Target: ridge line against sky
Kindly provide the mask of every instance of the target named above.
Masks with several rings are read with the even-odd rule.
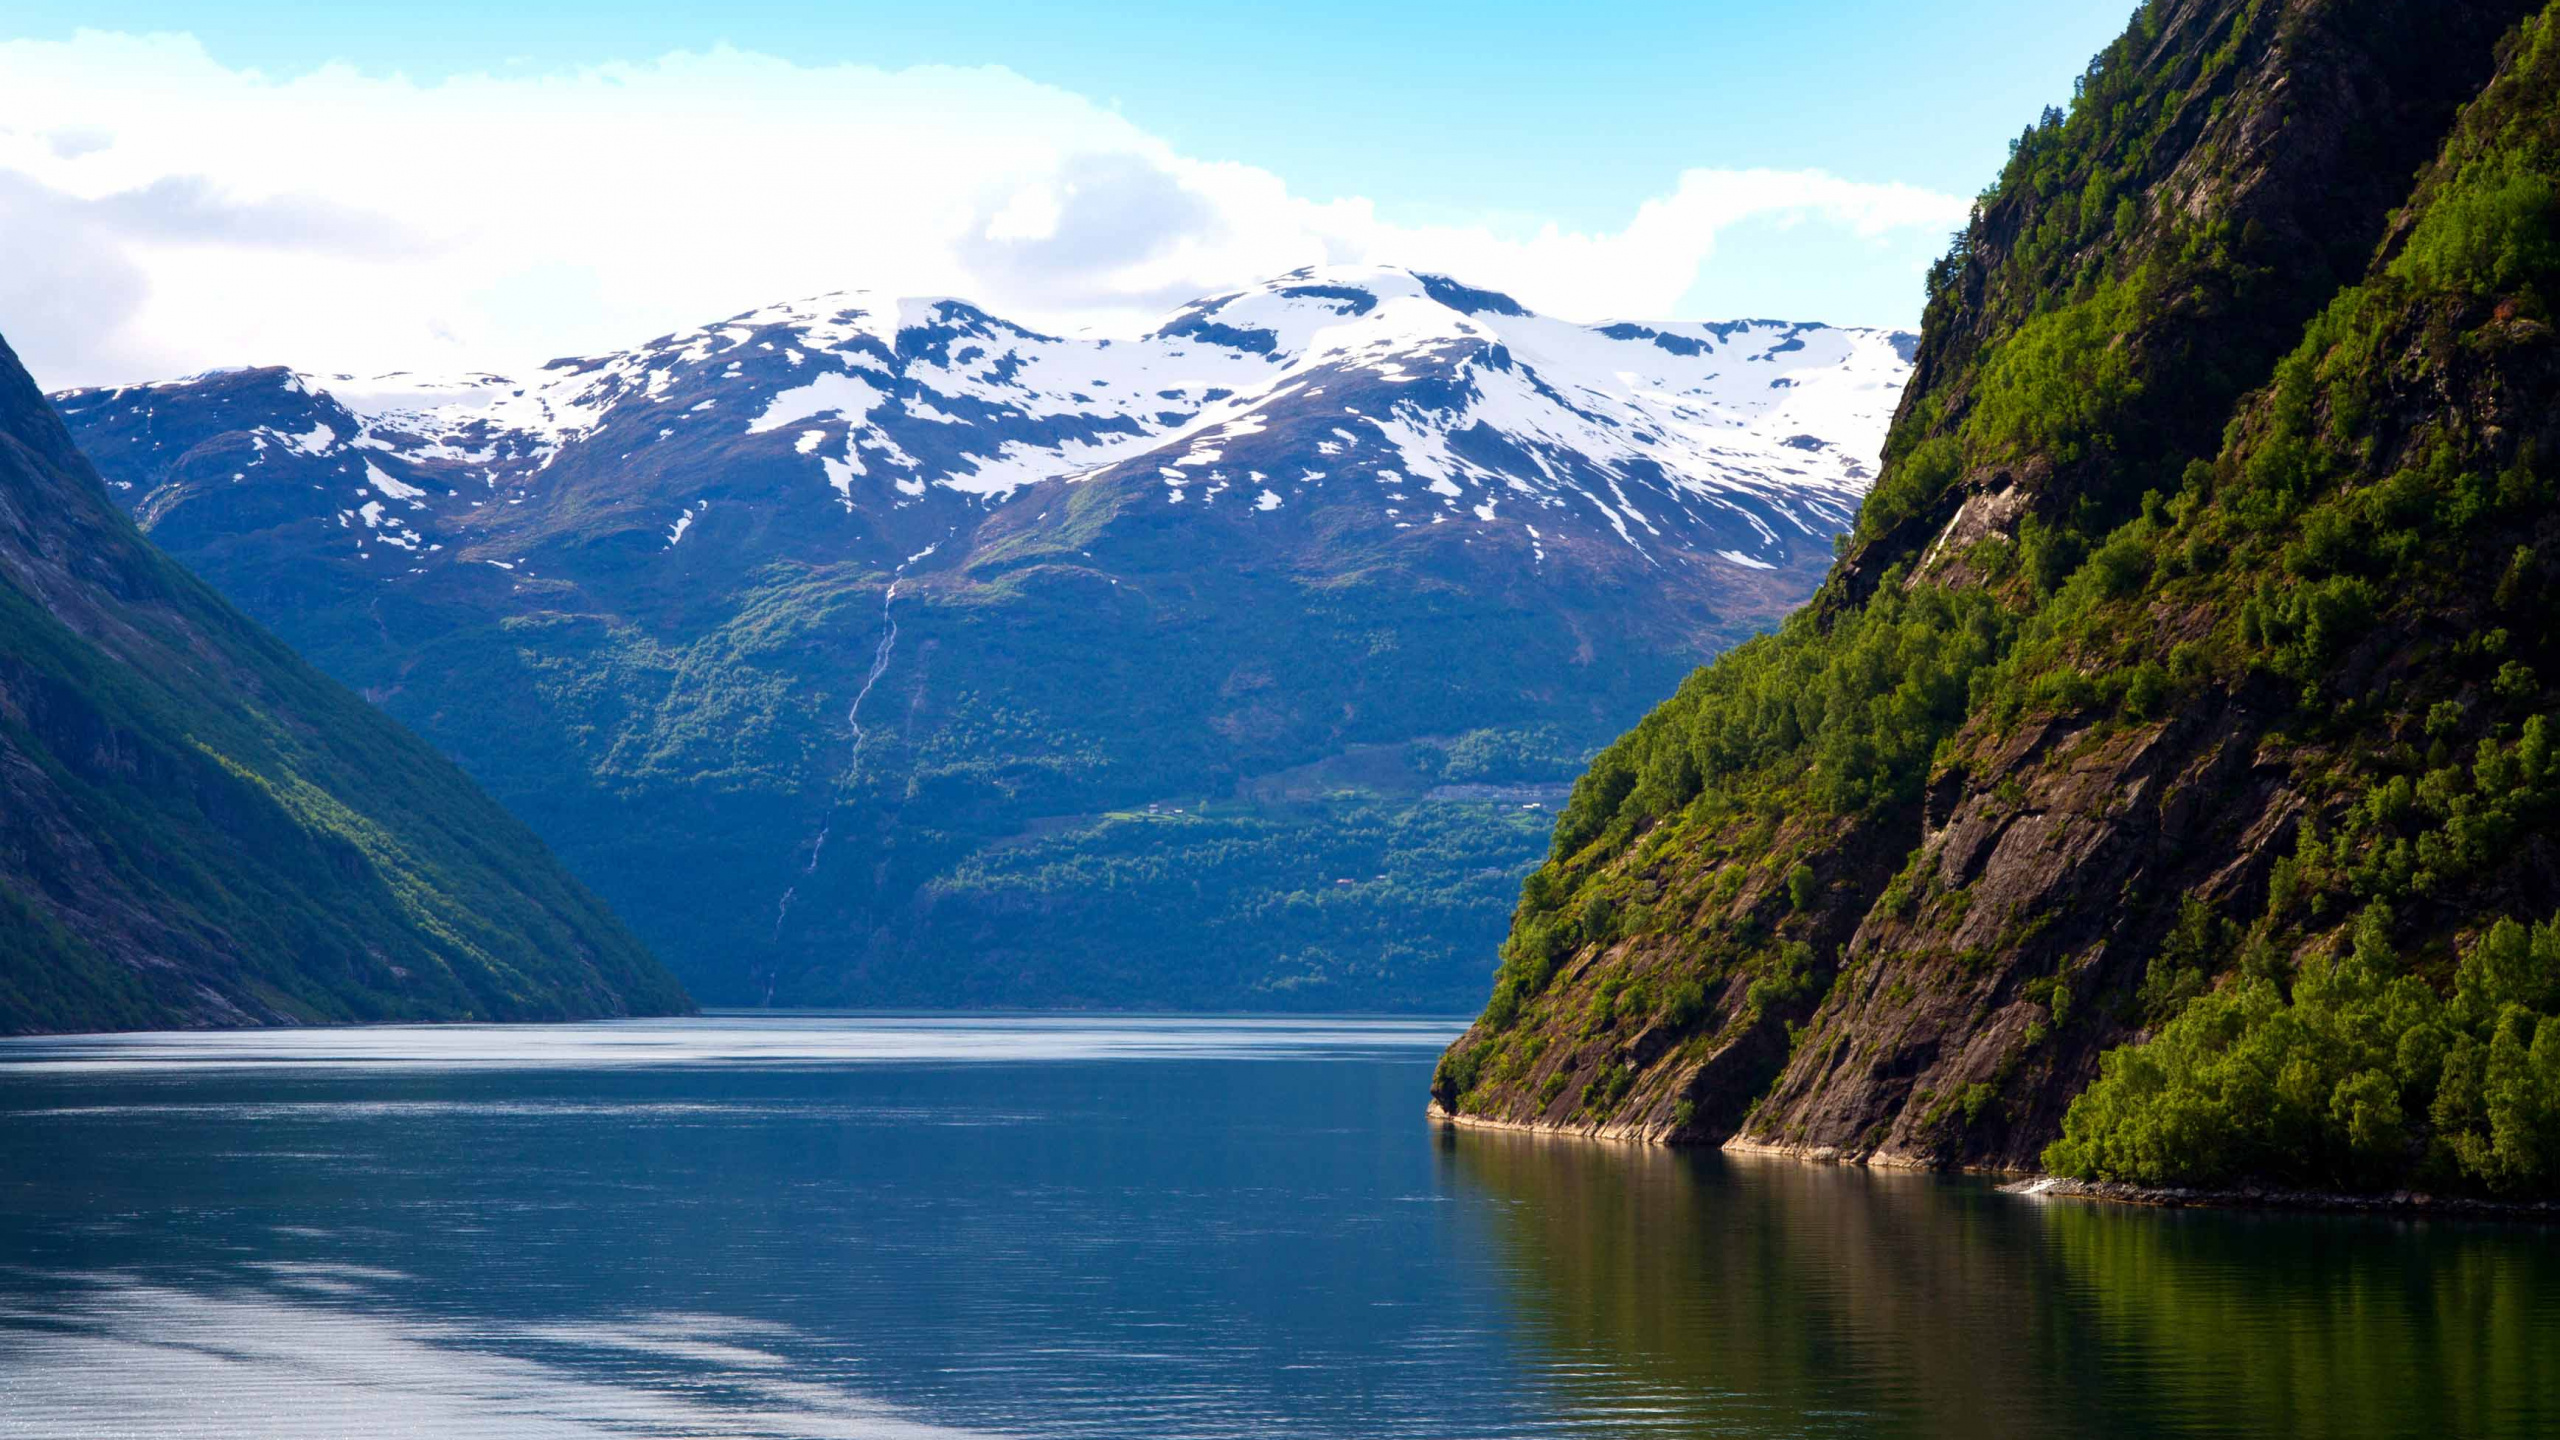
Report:
[[[1164,90],[1101,99],[1020,73],[1017,58],[1105,84],[1120,79],[1064,50],[1018,58],[989,34],[879,38],[894,66],[792,58],[644,26],[597,33],[590,54],[679,41],[645,61],[482,56],[346,41],[329,61],[228,36],[81,30],[0,41],[0,325],[48,385],[119,383],[241,363],[287,363],[314,370],[523,369],[558,355],[605,351],[782,299],[843,289],[958,295],[1056,332],[1134,333],[1179,303],[1314,263],[1372,263],[1443,271],[1575,321],[1769,316],[1859,324],[1915,324],[1922,272],[1967,210],[1951,172],[1988,177],[2017,122],[1959,124],[1977,163],[1911,147],[1911,132],[1954,120],[1877,112],[1862,126],[1832,112],[1861,102],[1813,74],[1790,90],[1851,143],[1809,148],[1792,142],[1789,115],[1757,113],[1760,134],[1698,140],[1694,163],[1622,175],[1607,193],[1573,194],[1575,165],[1498,167],[1504,126],[1469,116],[1379,118],[1379,150],[1416,150],[1404,166],[1293,141],[1317,112],[1273,101],[1269,140],[1200,117],[1257,105],[1249,92],[1170,103]],[[1770,112],[1708,65],[1660,99],[1668,120],[1725,107]],[[2086,55],[2123,21],[2121,6],[2100,3],[2045,36],[2060,54]],[[1652,147],[1663,161],[1690,151],[1623,129],[1553,137],[1564,155]],[[1406,67],[1418,93],[1452,82],[1429,52]],[[2038,87],[2045,99],[2066,98],[2075,63]],[[1204,155],[1146,123],[1235,151]],[[28,15],[0,23],[0,37],[44,27]],[[1819,26],[1796,37],[1818,61],[1826,38]]]

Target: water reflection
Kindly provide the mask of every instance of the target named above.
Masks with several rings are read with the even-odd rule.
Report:
[[[279,1275],[272,1291],[233,1286],[203,1290],[121,1280],[71,1279],[43,1301],[0,1309],[0,1437],[85,1440],[89,1437],[329,1437],[397,1434],[455,1440],[596,1440],[611,1436],[807,1437],[811,1440],[967,1440],[974,1433],[925,1423],[828,1381],[794,1378],[782,1353],[759,1346],[788,1336],[785,1328],[704,1315],[651,1314],[620,1321],[543,1326],[463,1324],[403,1313],[372,1292],[397,1274],[372,1267],[304,1266]]]
[[[2336,1436],[2406,1433],[2542,1436],[2560,1433],[2560,1256],[2548,1231],[2492,1224],[2211,1214],[2151,1215],[2059,1203],[2039,1208],[2045,1249],[2068,1273],[2104,1340],[2154,1374],[2159,1409],[2198,1429],[2225,1418],[2261,1433]]]
[[[1635,1394],[1690,1433],[1981,1435],[2549,1435],[2560,1427],[2560,1258],[2542,1231],[2484,1224],[2138,1210],[2019,1200],[1962,1180],[1466,1132],[1442,1137],[1452,1173],[1504,1201],[1495,1230],[1522,1322],[1582,1412],[1605,1413]]]

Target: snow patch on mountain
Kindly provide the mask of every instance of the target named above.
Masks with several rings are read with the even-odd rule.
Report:
[[[1909,365],[1907,335],[1774,321],[1573,324],[1443,277],[1383,267],[1312,268],[1184,306],[1139,338],[1049,337],[954,299],[896,299],[852,291],[764,307],[615,354],[558,360],[532,376],[396,374],[366,379],[282,372],[273,420],[254,431],[246,468],[265,462],[270,437],[285,454],[360,474],[372,493],[431,514],[545,503],[564,459],[582,475],[635,466],[645,502],[692,510],[707,480],[742,466],[802,466],[812,495],[853,520],[930,503],[992,508],[1036,484],[1127,476],[1188,513],[1240,486],[1247,520],[1287,528],[1352,505],[1390,529],[1426,523],[1523,532],[1536,564],[1566,536],[1632,548],[1656,564],[1675,552],[1755,570],[1826,552],[1863,497]],[[200,378],[82,398],[116,407],[171,406],[218,381]],[[691,522],[635,519],[677,544]]]

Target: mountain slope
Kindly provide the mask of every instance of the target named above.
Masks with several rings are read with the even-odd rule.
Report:
[[[2560,946],[2524,925],[2560,907],[2545,776],[2551,447],[2555,80],[2551,20],[2513,4],[2151,4],[2091,71],[2073,111],[2033,128],[1934,283],[1928,326],[1875,498],[1813,615],[1693,679],[1586,775],[1522,904],[1493,1007],[1443,1063],[1435,1103],[1462,1118],[1897,1163],[2058,1169],[2117,1180],[2548,1189],[2560,1078],[2530,1058],[2560,984]]]
[[[685,995],[635,940],[463,775],[380,714],[317,673],[144,541],[115,506],[15,357],[0,345],[0,1032],[391,1019],[532,1019],[681,1011]]]
[[[146,531],[307,655],[434,741],[533,826],[710,1001],[1450,1008],[1476,996],[1513,887],[1579,763],[1687,667],[1771,623],[1810,592],[1863,493],[1912,337],[1789,323],[1570,326],[1437,276],[1350,268],[1301,273],[1187,307],[1135,341],[1048,338],[961,303],[842,296],[771,308],[524,379],[348,381],[269,368],[56,399]]]

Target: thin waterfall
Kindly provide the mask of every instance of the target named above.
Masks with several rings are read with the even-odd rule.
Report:
[[[859,775],[860,758],[868,735],[859,718],[865,703],[890,664],[898,634],[893,608],[904,572],[911,565],[935,553],[939,546],[938,541],[899,564],[893,571],[892,580],[884,592],[881,611],[881,630],[870,669],[847,710],[846,722],[852,743],[847,765],[833,789],[825,815],[808,848],[808,859],[778,901],[774,935],[779,939],[799,883],[815,872],[831,835],[833,815]]]

